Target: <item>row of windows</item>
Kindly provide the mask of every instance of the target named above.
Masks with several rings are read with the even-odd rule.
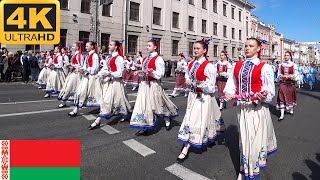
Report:
[[[91,0],[81,0],[81,13],[85,13],[90,14],[91,2]],[[111,6],[102,5],[102,16],[111,16]],[[70,9],[69,8],[69,0],[59,0],[60,2],[60,8],[64,10]]]
[[[140,21],[139,15],[140,13],[140,4],[135,2],[130,2],[130,12],[129,19],[132,21]],[[161,25],[161,8],[155,7],[154,6],[153,13],[153,24],[160,25]],[[81,0],[81,12],[84,13],[90,13],[91,1],[92,0]],[[179,28],[179,13],[175,12],[173,12],[172,17],[172,27],[175,28]],[[111,6],[109,5],[110,6],[103,5],[102,10],[102,16],[111,16]],[[60,2],[61,9],[68,9],[69,4],[69,0],[59,0]],[[189,30],[192,31],[194,30],[193,23],[193,17],[189,17]],[[202,20],[202,32],[206,34],[206,20]],[[223,2],[223,15],[226,16],[226,10],[227,4]],[[214,0],[213,5],[214,3],[214,12],[217,12],[217,0]],[[236,19],[234,17],[235,12],[235,8],[236,7],[232,6],[232,19]],[[206,0],[202,0],[203,6],[205,10],[206,8]],[[242,18],[241,14],[242,12],[240,9],[239,12],[239,20],[240,22]],[[194,4],[193,0],[189,0],[189,4]]]
[[[218,12],[218,5],[217,0],[213,0],[213,12],[216,13]],[[227,17],[227,8],[228,4],[227,2],[223,2],[223,15]],[[235,11],[236,7],[232,5],[231,6],[231,15],[232,19],[235,19]],[[203,9],[207,9],[207,0],[202,0],[202,7]],[[239,10],[238,13],[239,20],[241,23],[242,19],[242,10]],[[194,0],[189,0],[189,4],[194,5]]]

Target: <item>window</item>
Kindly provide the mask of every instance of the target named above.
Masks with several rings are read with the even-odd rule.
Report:
[[[103,4],[102,7],[102,16],[110,17],[111,15],[111,5],[107,5]]]
[[[218,35],[218,31],[217,33],[218,29],[218,24],[217,23],[213,23],[213,35]]]
[[[232,47],[232,57],[236,57],[235,54],[235,47]]]
[[[232,19],[235,19],[235,7],[231,7],[231,11]]]
[[[226,16],[227,16],[227,9],[226,11],[227,7],[227,4],[223,3],[223,15]]]
[[[242,12],[243,11],[239,10],[239,20],[241,23],[242,19]]]
[[[189,4],[194,5],[194,0],[189,0]]]
[[[79,32],[79,41],[82,41],[83,42],[82,47],[82,48],[85,52],[85,46],[86,44],[89,40],[90,32],[80,31]]]
[[[227,37],[227,26],[224,25],[223,28],[223,37]]]
[[[202,20],[202,33],[206,33],[206,29],[207,29],[206,25],[207,21],[206,20]]]
[[[242,30],[239,30],[239,40],[242,40]]]
[[[172,55],[176,56],[177,54],[178,56],[178,49],[179,41],[177,40],[173,40],[172,43]]]
[[[213,12],[216,13],[217,13],[217,0],[213,0]]]
[[[81,0],[81,13],[88,13],[89,15],[90,11],[91,5],[91,0]]]
[[[130,20],[135,21],[139,21],[139,9],[140,5],[139,3],[131,2],[130,3]]]
[[[193,42],[189,42],[189,48],[188,46],[189,52],[189,56],[193,56],[193,47],[194,43]]]
[[[190,16],[189,17],[189,24],[188,28],[189,26],[189,31],[194,31],[194,17]]]
[[[224,46],[224,49],[222,50],[227,51],[227,46]]]
[[[59,0],[60,2],[60,9],[62,9],[67,10],[68,8],[68,0]]]
[[[103,46],[107,47],[105,48],[108,49],[110,37],[110,34],[101,33],[101,42],[100,43],[101,47]]]
[[[179,13],[173,12],[172,23],[172,27],[175,28],[179,28]]]
[[[131,54],[135,54],[137,51],[138,40],[138,36],[130,35],[128,37],[128,53]]]
[[[246,36],[249,36],[248,25],[248,21],[246,21]]]
[[[203,9],[207,9],[206,6],[206,2],[207,4],[206,0],[202,0],[202,7]]]
[[[153,24],[160,25],[161,23],[161,8],[154,7],[153,16]]]
[[[232,39],[235,39],[235,28],[232,28]]]
[[[67,29],[60,29],[60,45],[61,45],[65,47],[66,47],[66,43],[67,33]]]
[[[215,57],[219,56],[218,55],[218,45],[214,45],[214,50],[213,48],[214,56]]]
[[[25,49],[26,48],[25,50],[27,50],[25,51],[32,50],[33,52],[40,51],[40,45],[26,45]]]

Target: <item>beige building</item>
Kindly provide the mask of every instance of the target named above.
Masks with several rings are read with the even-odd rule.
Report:
[[[187,55],[191,55],[194,41],[204,38],[210,39],[209,54],[211,60],[215,60],[219,59],[220,51],[227,50],[230,57],[235,58],[241,53],[246,39],[251,35],[250,29],[251,25],[251,10],[255,8],[252,4],[243,0],[114,0],[112,6],[100,5],[100,0],[60,0],[61,4],[61,40],[60,44],[70,46],[76,41],[98,40],[100,46],[107,46],[110,39],[117,40],[124,39],[125,52],[128,54],[134,54],[138,51],[142,51],[146,56],[146,41],[152,38],[159,38],[160,46],[160,53],[166,59],[176,59],[178,54],[182,52]],[[43,50],[48,50],[53,49],[54,45],[1,45],[6,47],[11,51],[30,49]]]

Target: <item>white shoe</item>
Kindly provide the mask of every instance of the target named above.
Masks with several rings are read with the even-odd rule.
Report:
[[[45,98],[49,98],[50,96],[50,94],[47,94],[43,97]]]

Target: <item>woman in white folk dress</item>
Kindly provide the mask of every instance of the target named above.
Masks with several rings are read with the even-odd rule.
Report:
[[[224,95],[223,91],[224,89],[232,68],[232,66],[230,62],[229,64],[227,52],[225,51],[221,51],[220,58],[221,58],[217,63],[216,65],[217,69],[217,85],[218,89],[219,105],[221,111],[226,105],[226,104],[223,99],[225,95]]]
[[[66,107],[66,102],[69,101],[73,102],[74,100],[74,96],[81,80],[82,79],[82,75],[79,71],[79,70],[83,65],[83,60],[82,56],[81,43],[79,42],[75,42],[72,47],[74,52],[73,56],[72,56],[70,65],[68,67],[70,70],[70,72],[66,79],[65,83],[58,97],[59,100],[62,100],[62,102],[58,107],[58,108],[62,108]]]
[[[150,40],[147,44],[147,50],[149,53],[148,57],[144,58],[142,65],[142,69],[143,70],[139,71],[140,76],[143,76],[143,80],[139,86],[137,98],[131,118],[130,123],[130,127],[140,129],[136,134],[137,136],[144,135],[148,135],[148,130],[155,129],[158,121],[159,117],[164,117],[166,124],[166,129],[169,131],[171,128],[171,122],[172,118],[178,115],[177,110],[178,109],[165,93],[161,85],[160,79],[164,76],[165,66],[163,58],[159,56],[156,50],[158,46],[156,40]]]
[[[122,77],[122,73],[124,69],[124,60],[122,55],[118,53],[123,51],[119,51],[122,47],[119,41],[110,41],[109,47],[109,51],[112,56],[109,56],[105,66],[98,73],[100,77],[97,78],[103,77],[104,81],[102,89],[102,100],[98,102],[100,102],[100,116],[88,127],[89,131],[100,127],[102,117],[103,118],[109,119],[114,116],[121,116],[123,120],[127,118],[132,112],[132,108],[128,100],[126,91],[124,87],[124,84],[121,78]]]
[[[141,81],[141,77],[138,74],[139,71],[141,70],[143,58],[142,57],[142,53],[140,50],[138,53],[137,51],[137,56],[134,62],[134,66],[132,68],[132,82],[133,80],[132,84],[133,86],[132,91],[133,91],[137,90]]]
[[[235,105],[238,105],[237,110],[237,119],[239,127],[240,137],[239,147],[241,152],[240,157],[241,157],[240,172],[237,180],[248,179],[254,179],[259,177],[260,171],[266,168],[267,156],[277,151],[277,147],[276,138],[268,104],[275,95],[274,74],[272,67],[270,65],[260,61],[259,56],[261,48],[261,42],[254,38],[249,38],[245,44],[245,48],[246,60],[243,62],[237,62],[233,68],[231,75],[228,79],[224,92],[226,95],[225,100],[228,101],[235,99]]]
[[[99,107],[99,99],[101,99],[101,85],[100,80],[96,78],[97,72],[98,74],[100,64],[99,63],[99,58],[97,54],[97,50],[96,49],[97,45],[94,41],[90,41],[86,43],[86,49],[88,53],[87,54],[83,65],[79,70],[79,71],[82,75],[83,76],[76,91],[74,101],[74,105],[76,106],[68,115],[72,117],[73,117],[77,116],[78,110],[82,108],[83,107]]]
[[[66,47],[62,47],[61,50],[61,54],[63,61],[63,70],[65,74],[66,78],[67,77],[69,73],[69,69],[70,63],[68,55],[68,51]]]
[[[177,68],[175,69],[176,75],[176,82],[174,90],[169,96],[173,97],[174,99],[177,95],[177,92],[184,91],[185,95],[186,98],[187,96],[187,90],[185,82],[186,81],[185,76],[186,69],[187,63],[183,54],[184,53],[180,53],[178,57]]]
[[[191,90],[188,97],[186,112],[178,134],[178,141],[185,145],[177,159],[178,164],[182,162],[186,159],[190,146],[201,148],[215,141],[219,133],[223,132],[225,129],[224,123],[222,119],[220,110],[214,95],[216,78],[216,69],[213,64],[209,62],[207,55],[209,41],[202,39],[204,40],[194,42],[194,50],[195,60],[191,61],[188,65],[187,71],[185,76],[187,85],[191,86]]]
[[[51,66],[53,62],[52,53],[53,52],[49,51],[46,53],[46,57],[44,66],[39,75],[39,77],[37,83],[39,85],[39,89],[41,89],[45,87],[46,87],[47,81],[48,78],[51,71],[50,66]]]
[[[63,71],[63,59],[60,52],[61,52],[61,49],[57,46],[54,51],[55,52],[55,56],[54,56],[52,65],[51,66],[50,65],[51,71],[47,80],[46,91],[46,96],[45,94],[44,98],[49,98],[51,94],[58,94],[61,90],[64,84],[65,80],[65,75]]]

